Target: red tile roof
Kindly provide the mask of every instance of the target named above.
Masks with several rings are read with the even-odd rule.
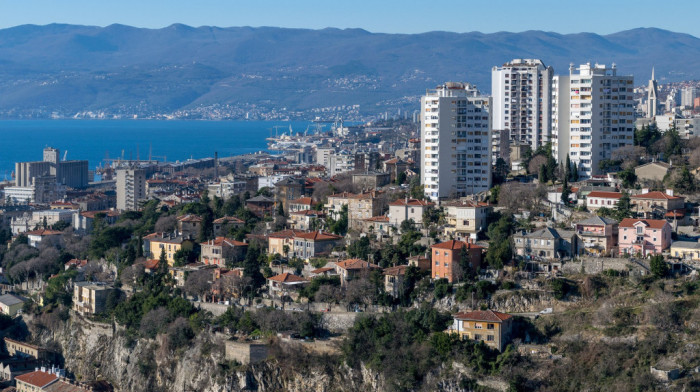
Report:
[[[486,321],[489,322],[501,322],[506,320],[512,318],[512,315],[507,314],[490,310],[484,311],[461,312],[453,315],[454,318],[460,320]]]
[[[313,202],[311,197],[302,197],[291,201],[290,204],[295,204],[312,205]]]
[[[296,238],[301,238],[309,240],[320,241],[338,240],[344,237],[337,235],[320,231],[315,231],[313,232],[300,232],[293,237]]]
[[[409,266],[405,265],[400,265],[398,266],[397,266],[386,268],[383,270],[384,275],[389,275],[396,276],[405,275],[406,271]]]
[[[285,230],[284,230],[277,232],[271,233],[267,236],[270,238],[286,238],[290,239],[295,237],[296,235],[300,233],[305,233],[302,231],[295,230],[289,229]]]
[[[192,214],[188,214],[180,217],[178,217],[178,221],[181,222],[202,222],[202,218],[196,215]]]
[[[623,193],[619,192],[614,192],[598,191],[594,191],[589,193],[587,197],[609,198],[620,199]]]
[[[291,283],[308,282],[308,279],[295,275],[288,273],[284,273],[279,275],[278,275],[268,278],[268,280],[276,281],[282,283]]]
[[[427,201],[416,199],[410,198],[412,199],[399,199],[390,203],[390,206],[430,206],[434,205],[434,203]]]
[[[635,223],[641,222],[645,223],[647,227],[648,226],[654,229],[661,229],[668,223],[664,220],[642,219],[626,218],[619,223],[619,228],[630,227],[628,228],[634,227]]]
[[[670,200],[681,199],[681,197],[675,196],[670,196],[663,192],[657,191],[654,191],[643,194],[631,196],[631,198],[638,199],[644,199],[665,200]]]
[[[49,236],[52,235],[59,235],[63,233],[60,231],[53,230],[47,229],[38,229],[40,230],[35,230],[26,232],[25,234],[28,235]]]
[[[15,377],[15,379],[39,388],[42,388],[58,380],[58,376],[46,372],[40,371],[36,371],[21,375]]]
[[[65,263],[65,267],[67,267],[67,268],[75,266],[76,267],[85,267],[83,266],[87,265],[88,261],[87,259],[83,260],[77,259],[72,259]]]
[[[299,211],[294,211],[289,213],[290,215],[294,215],[313,216],[323,216],[326,214],[322,211],[312,210],[297,210]]]
[[[151,260],[146,260],[144,263],[144,268],[147,269],[154,270],[158,268],[159,263],[159,259],[149,259]]]
[[[105,210],[103,211],[85,211],[80,213],[81,215],[82,216],[87,218],[94,219],[97,214],[104,214],[109,217],[116,217],[120,215],[119,211]]]
[[[233,247],[236,246],[248,246],[248,244],[244,242],[238,241],[224,237],[219,236],[221,237],[217,237],[213,240],[207,241],[199,244],[202,245],[206,245],[227,246]]]
[[[347,259],[336,263],[336,267],[337,266],[342,269],[349,270],[375,269],[380,269],[379,266],[360,259]]]
[[[389,217],[385,215],[381,215],[383,216],[377,216],[364,219],[364,221],[373,222],[389,222]]]
[[[453,250],[462,249],[462,247],[466,247],[468,249],[482,249],[482,247],[478,245],[469,243],[462,241],[452,240],[433,245],[431,248],[444,249],[448,249]]]
[[[236,223],[240,223],[240,224],[244,223],[244,221],[236,217],[225,216],[217,219],[212,222],[216,224]]]
[[[311,271],[312,274],[321,274],[325,272],[332,271],[335,269],[331,267],[323,267]]]

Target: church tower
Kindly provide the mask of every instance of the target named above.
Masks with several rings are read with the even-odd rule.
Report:
[[[651,118],[655,117],[658,113],[658,87],[657,82],[654,75],[654,68],[652,68],[651,80],[649,80],[648,90],[647,107],[647,117]]]

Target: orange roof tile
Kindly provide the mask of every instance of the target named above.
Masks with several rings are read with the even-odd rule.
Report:
[[[665,200],[670,200],[681,199],[681,197],[667,195],[666,193],[658,191],[653,191],[643,194],[642,194],[631,196],[631,198],[638,199],[644,199]]]
[[[288,273],[284,273],[279,275],[273,276],[267,279],[270,280],[275,281],[283,283],[293,283],[308,282],[308,279],[295,275]]]
[[[478,245],[462,241],[451,240],[445,242],[439,243],[432,246],[431,248],[444,249],[448,249],[453,250],[462,249],[462,247],[466,247],[468,249],[482,249],[482,247]]]
[[[489,322],[500,322],[504,321],[513,317],[513,316],[508,314],[494,311],[490,310],[484,311],[461,312],[453,315],[454,318],[460,320],[488,321]]]
[[[311,197],[302,197],[291,201],[290,204],[295,204],[312,205],[313,202]]]
[[[416,199],[410,198],[412,199],[399,199],[394,201],[389,204],[391,206],[430,206],[434,205],[434,203],[427,201]]]
[[[620,199],[623,193],[619,192],[614,192],[598,191],[594,191],[589,193],[587,197],[609,198]]]
[[[405,275],[406,271],[409,266],[407,265],[400,265],[398,266],[397,266],[386,268],[383,270],[384,275],[390,275],[394,276]]]
[[[342,269],[349,270],[375,269],[380,269],[379,266],[360,259],[347,259],[336,263],[336,267],[337,266]]]
[[[46,372],[40,371],[36,371],[21,375],[15,377],[15,379],[39,388],[42,388],[58,380],[58,376]]]
[[[202,218],[196,215],[192,214],[188,214],[180,217],[178,217],[178,221],[181,222],[201,222],[202,220]]]
[[[319,231],[315,231],[313,232],[301,232],[295,235],[294,238],[301,238],[309,240],[319,241],[338,240],[344,238],[341,236],[330,233]]]
[[[312,274],[320,274],[325,272],[332,271],[335,269],[331,267],[323,267],[311,271]]]
[[[619,223],[619,228],[630,227],[628,228],[634,227],[636,223],[642,222],[646,225],[654,229],[661,229],[668,223],[664,220],[642,219],[626,218]]]
[[[236,217],[224,216],[213,221],[213,223],[217,224],[236,223],[244,223],[244,221]]]
[[[62,233],[63,232],[49,229],[38,229],[40,230],[35,230],[26,232],[25,234],[28,235],[49,236],[52,235],[61,235]]]
[[[236,246],[248,246],[248,244],[244,242],[238,241],[224,237],[220,236],[221,237],[217,237],[213,240],[208,241],[200,243],[200,245],[206,245],[227,246],[233,247]]]

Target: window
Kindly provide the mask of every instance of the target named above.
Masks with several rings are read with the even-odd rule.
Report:
[[[474,336],[474,340],[482,340],[482,336],[479,334],[475,334]]]
[[[490,342],[494,342],[494,335],[487,335],[487,341]]]
[[[489,323],[488,325],[487,323],[487,329],[492,330],[496,327],[494,325],[493,323]]]
[[[483,329],[483,325],[480,323],[475,323],[474,328],[477,329]]]

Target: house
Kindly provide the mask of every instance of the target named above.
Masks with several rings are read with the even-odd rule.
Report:
[[[29,373],[36,370],[39,363],[37,360],[29,358],[26,359],[22,358],[9,358],[11,359],[6,359],[0,362],[0,379],[5,381],[14,382],[15,377],[20,375]],[[1,391],[17,391],[13,387],[9,387],[13,389],[4,389]]]
[[[341,280],[341,285],[346,285],[349,281],[357,278],[374,270],[381,270],[379,266],[360,259],[347,259],[336,263],[335,269]]]
[[[462,312],[453,315],[453,322],[447,332],[458,334],[461,339],[468,339],[476,341],[482,341],[487,345],[501,352],[510,340],[512,335],[513,316],[508,314],[489,310],[480,311]]]
[[[230,234],[231,229],[238,229],[244,226],[245,222],[239,218],[226,216],[225,217],[219,218],[213,221],[213,227],[214,235],[217,237],[221,236],[225,237]]]
[[[28,239],[28,245],[32,247],[38,247],[42,243],[60,247],[62,244],[62,237],[63,233],[59,231],[47,229],[40,229],[31,231],[25,233]]]
[[[387,160],[382,163],[383,171],[390,174],[390,181],[394,182],[399,175],[399,174],[405,172],[409,168],[410,164],[398,158],[393,158],[388,160]]]
[[[431,259],[426,256],[416,255],[418,256],[412,256],[407,259],[408,261],[408,265],[410,266],[414,266],[418,268],[422,271],[426,271],[430,272],[431,270]]]
[[[603,207],[610,208],[614,208],[617,204],[622,196],[621,192],[593,191],[587,195],[586,200],[586,206],[589,211],[594,211],[598,209]]]
[[[454,240],[448,241],[436,244],[431,247],[432,262],[431,275],[432,279],[438,279],[445,278],[451,283],[456,281],[461,277],[462,273],[460,266],[461,254],[463,248],[468,254],[469,262],[474,272],[478,272],[481,265],[483,253],[483,248],[473,243]]]
[[[88,263],[87,259],[83,260],[77,259],[72,259],[70,260],[64,264],[64,269],[67,270],[73,268],[77,269],[78,271],[82,271]]]
[[[82,314],[98,314],[106,311],[107,299],[110,294],[118,290],[107,284],[99,282],[74,282],[73,303],[73,310]]]
[[[478,233],[487,229],[487,220],[488,216],[493,210],[493,206],[487,203],[474,201],[465,199],[461,199],[456,201],[441,203],[445,210],[447,224],[444,229],[445,236],[451,236],[459,240],[465,240]]]
[[[282,203],[285,213],[289,212],[289,206],[291,201],[296,200],[302,197],[306,196],[306,181],[302,178],[286,178],[276,183],[275,182],[275,187],[278,200]]]
[[[303,259],[308,259],[322,255],[330,254],[331,250],[342,243],[343,237],[341,236],[321,231],[315,231],[311,232],[296,232],[293,239],[293,246],[292,250],[293,256],[299,257]]]
[[[290,211],[288,215],[287,223],[290,228],[297,230],[309,230],[314,229],[318,226],[317,222],[321,221],[325,218],[325,214],[323,211],[309,210],[298,210],[296,211]]]
[[[637,214],[646,218],[655,219],[660,219],[664,217],[667,212],[678,212],[684,215],[685,197],[674,196],[673,190],[667,189],[665,193],[660,191],[644,192],[638,195],[634,195],[630,197],[632,203]]]
[[[582,243],[583,248],[589,253],[598,254],[604,254],[608,255],[617,253],[618,229],[618,222],[613,219],[598,216],[594,216],[590,218],[579,222],[575,224],[575,230]]]
[[[334,267],[323,267],[312,270],[310,273],[311,277],[315,277],[320,276],[329,277],[335,275],[336,275],[336,271]]]
[[[297,292],[307,284],[309,283],[309,280],[303,277],[288,273],[282,273],[284,274],[277,275],[267,278],[269,293],[272,297],[281,297],[285,295],[288,295],[293,292]]]
[[[352,175],[353,184],[363,189],[377,189],[381,187],[389,184],[391,180],[391,176],[389,173],[373,172],[369,171],[364,173],[357,173]]]
[[[53,359],[53,354],[47,350],[36,345],[35,345],[5,337],[4,339],[6,350],[10,356],[21,358],[29,358],[41,361],[48,361]]]
[[[289,257],[292,253],[293,248],[294,244],[294,238],[298,231],[299,230],[288,230],[290,229],[272,233],[268,234],[268,254],[273,255],[278,254],[284,257]]]
[[[404,283],[406,272],[409,267],[408,265],[400,265],[398,266],[391,267],[383,269],[385,292],[395,298],[399,298],[404,292]]]
[[[633,255],[640,254],[644,257],[654,254],[660,254],[671,246],[671,226],[667,221],[663,220],[642,219],[624,218],[619,225],[619,248],[621,253]]]
[[[390,222],[390,218],[386,215],[381,215],[361,220],[358,224],[358,231],[370,235],[374,234],[378,237],[389,234],[394,226]]]
[[[102,211],[83,211],[72,215],[72,226],[74,230],[80,234],[91,234],[96,220],[96,219],[100,219],[107,225],[111,225],[117,222],[120,215],[119,211],[106,210]]]
[[[547,196],[547,200],[552,203],[557,204],[561,204],[562,202],[561,195],[562,197],[563,187],[560,186],[548,191]],[[577,187],[570,187],[569,200],[571,204],[576,204],[578,200],[578,196],[579,188]]]
[[[176,252],[182,249],[183,246],[188,245],[192,245],[192,241],[186,239],[181,236],[179,236],[169,233],[153,233],[143,237],[143,244],[146,255],[145,256],[154,259],[160,259],[161,253],[164,253],[168,264],[172,266],[175,261],[174,257]]]
[[[673,168],[671,164],[664,162],[652,162],[645,164],[641,165],[634,168],[635,175],[637,176],[637,180],[642,182],[647,181],[663,181],[665,177]]]
[[[403,221],[412,220],[419,227],[423,227],[423,213],[428,209],[434,208],[434,203],[427,201],[416,199],[406,197],[406,198],[393,201],[389,205],[389,215],[388,213],[390,224],[399,227]]]
[[[674,241],[670,247],[670,256],[674,258],[693,261],[700,261],[700,241]]]
[[[222,266],[244,260],[245,256],[248,247],[247,243],[234,240],[223,237],[216,237],[215,239],[200,243],[201,251],[201,262],[207,265],[213,265]]]
[[[36,371],[17,376],[15,378],[17,392],[30,392],[45,391],[51,384],[56,383],[59,379],[58,375],[41,370]]]
[[[267,197],[263,195],[258,195],[246,201],[246,207],[255,215],[260,218],[264,217],[266,215],[272,215],[275,204],[275,199]]]
[[[217,273],[216,270],[215,265],[207,265],[203,263],[191,263],[186,265],[178,267],[169,267],[169,272],[175,282],[176,287],[184,287],[187,277],[190,273],[206,269],[211,271],[212,281],[214,281]]]
[[[177,218],[177,226],[179,235],[185,239],[192,240],[198,236],[202,225],[203,219],[197,215],[191,214],[187,214]]]
[[[328,215],[335,219],[339,219],[343,206],[347,206],[348,214],[348,224],[350,229],[356,230],[360,230],[362,226],[362,220],[381,215],[383,211],[382,202],[380,198],[381,192],[377,191],[370,191],[356,194],[345,192],[328,196],[325,208]]]
[[[5,294],[0,297],[0,311],[4,314],[13,317],[18,314],[21,310],[26,299],[12,294]]]
[[[296,199],[289,202],[289,208],[288,212],[290,213],[300,211],[311,210],[313,205],[313,201],[311,197],[302,197],[297,199]]]
[[[572,257],[578,254],[578,238],[573,231],[559,230],[547,227],[530,233],[521,232],[513,235],[515,253],[519,256],[527,258],[535,258],[547,260],[551,260]]]

